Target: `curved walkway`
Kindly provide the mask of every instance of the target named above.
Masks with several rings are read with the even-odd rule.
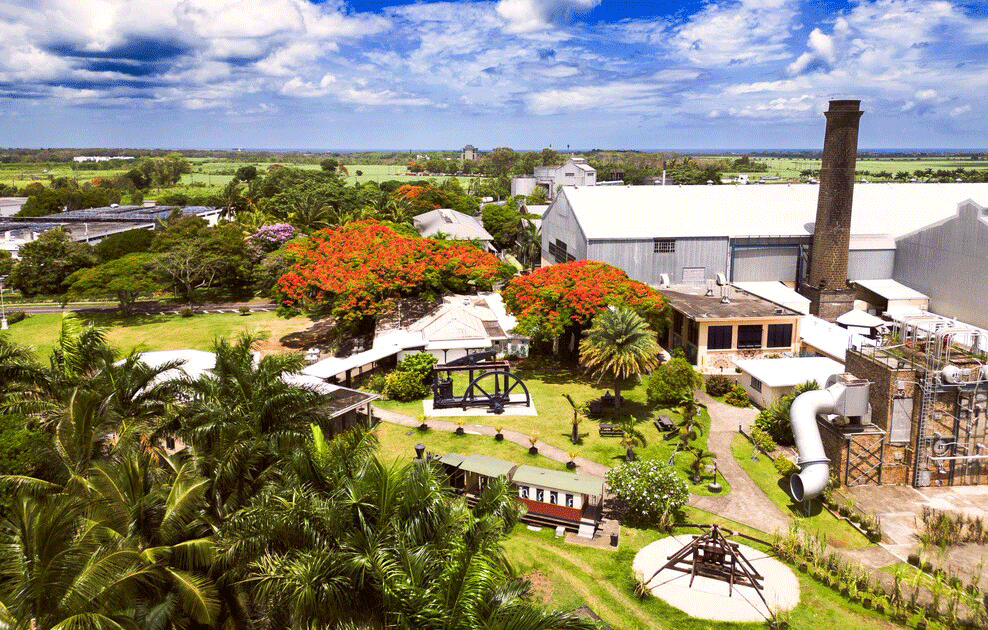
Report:
[[[373,407],[374,416],[384,422],[409,427],[417,427],[421,424],[418,419],[402,414],[382,409],[378,407]],[[604,478],[610,468],[578,456],[574,460],[577,466],[577,472]],[[564,450],[537,440],[536,445],[540,454],[560,463],[566,464],[570,459]],[[503,430],[502,434],[506,440],[526,448],[531,446],[530,437],[525,434],[510,430]],[[426,421],[430,429],[448,432],[455,432],[458,426],[452,422],[431,418]],[[484,435],[493,437],[497,432],[493,427],[477,424],[468,424],[463,427],[466,433]]]
[[[689,505],[724,517],[767,533],[788,530],[790,521],[747,475],[734,458],[731,449],[731,444],[740,426],[747,430],[751,427],[758,412],[752,408],[741,409],[718,402],[701,390],[695,393],[699,401],[707,407],[711,420],[710,434],[708,438],[707,449],[715,453],[718,470],[731,485],[731,493],[721,496],[705,496],[691,495]]]

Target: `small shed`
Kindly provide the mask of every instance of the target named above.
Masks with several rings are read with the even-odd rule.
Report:
[[[854,309],[840,316],[836,320],[836,324],[841,327],[846,329],[851,332],[874,339],[877,334],[878,327],[885,325],[883,320],[862,310]]]
[[[821,388],[825,387],[827,380],[831,375],[844,373],[844,365],[827,357],[796,357],[792,358],[741,360],[735,361],[735,365],[742,371],[740,382],[754,404],[762,408],[767,407],[780,398],[792,391],[795,386],[810,380],[815,381]]]
[[[923,310],[928,309],[930,297],[893,279],[865,279],[851,281],[856,289],[856,297],[870,304],[879,315],[898,308],[911,307]]]

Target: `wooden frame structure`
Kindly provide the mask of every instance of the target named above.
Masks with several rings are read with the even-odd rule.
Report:
[[[527,407],[531,405],[531,396],[523,381],[511,372],[509,362],[493,360],[495,352],[486,352],[471,355],[433,367],[434,409],[461,408],[465,411],[470,407],[487,407],[489,412],[497,414],[504,413],[506,406],[515,405]],[[453,394],[453,384],[451,376],[452,372],[469,372],[469,382],[462,397]],[[511,394],[517,390],[524,395],[523,400],[511,400]],[[445,378],[440,377],[440,373],[445,373]],[[475,377],[476,371],[480,371],[480,375]]]
[[[717,525],[713,523],[707,533],[693,536],[693,540],[668,558],[668,562],[654,573],[647,582],[651,582],[662,570],[671,569],[690,574],[690,588],[696,576],[708,577],[716,580],[729,582],[729,597],[733,594],[734,585],[752,587],[766,605],[768,605],[761,591],[765,588],[760,582],[765,579],[744,556],[739,549],[739,545],[727,540]]]

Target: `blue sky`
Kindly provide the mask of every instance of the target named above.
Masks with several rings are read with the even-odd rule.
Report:
[[[988,148],[988,3],[941,0],[732,0],[675,2],[623,0],[514,0],[397,3],[291,0],[0,0],[0,147],[199,147],[431,149],[477,146],[658,149],[751,148],[813,148],[822,145],[823,113],[829,98],[861,98],[866,113],[861,124],[861,147]]]

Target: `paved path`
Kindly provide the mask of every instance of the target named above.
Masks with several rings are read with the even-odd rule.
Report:
[[[418,427],[420,423],[418,419],[402,414],[374,407],[374,415],[382,421],[398,425],[410,427]],[[609,468],[578,456],[575,460],[578,472],[604,478]],[[564,450],[537,440],[536,445],[540,454],[553,460],[564,464],[571,460]],[[531,446],[530,437],[525,434],[510,430],[503,430],[502,434],[506,440],[527,448]],[[428,417],[426,421],[430,429],[448,432],[455,432],[458,427],[455,423]],[[497,432],[493,427],[477,424],[468,424],[463,427],[467,433],[484,435],[493,437]]]
[[[716,454],[718,471],[725,477],[731,486],[731,492],[723,496],[703,496],[691,495],[690,505],[749,526],[767,533],[789,529],[790,520],[757,486],[737,463],[731,451],[731,444],[738,431],[739,425],[747,431],[751,426],[758,412],[753,408],[741,409],[721,403],[701,391],[696,393],[699,401],[706,405],[711,418],[711,427],[707,448]]]

